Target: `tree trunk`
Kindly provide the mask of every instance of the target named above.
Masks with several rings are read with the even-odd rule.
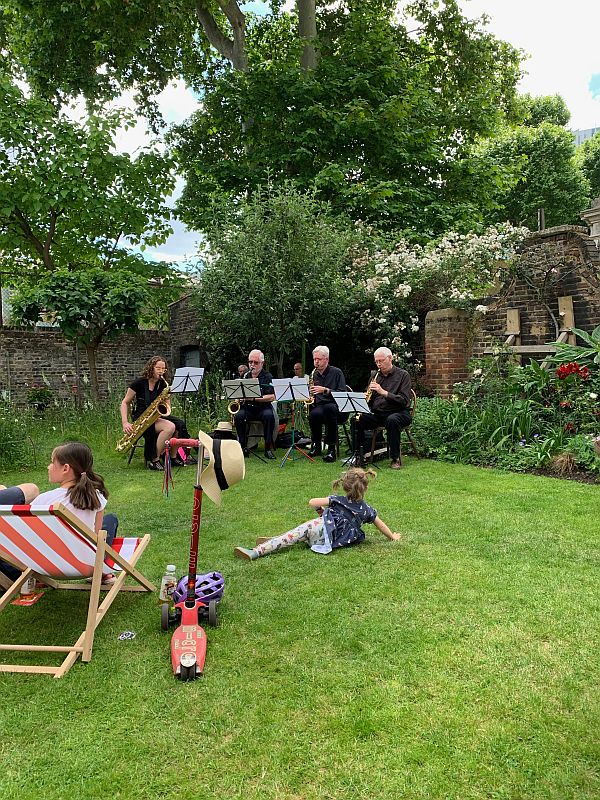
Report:
[[[285,377],[283,371],[283,366],[284,354],[283,350],[279,350],[277,354],[276,358],[277,378],[281,378]]]
[[[316,69],[319,59],[319,53],[315,45],[317,36],[316,15],[316,0],[297,0],[297,6],[299,25],[298,31],[300,39],[305,41],[304,47],[301,58],[301,65],[303,69],[308,70]]]
[[[99,346],[99,342],[91,342],[85,345],[86,354],[90,373],[90,381],[92,396],[95,401],[100,400],[100,393],[97,370],[97,364],[96,357]]]

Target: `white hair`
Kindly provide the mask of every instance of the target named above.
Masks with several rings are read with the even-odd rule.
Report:
[[[388,357],[392,357],[393,355],[392,351],[387,347],[383,346],[378,348],[377,348],[374,353],[374,357],[381,356]]]
[[[256,349],[252,349],[254,350],[251,350],[248,357],[255,356],[263,363],[265,359],[264,355],[261,350]]]
[[[329,348],[326,346],[318,346],[314,348],[312,352],[313,354],[318,353],[325,357],[325,358],[329,358]]]

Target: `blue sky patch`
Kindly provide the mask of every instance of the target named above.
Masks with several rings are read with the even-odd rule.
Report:
[[[594,98],[600,97],[600,73],[594,73],[590,79],[588,87],[591,94]]]

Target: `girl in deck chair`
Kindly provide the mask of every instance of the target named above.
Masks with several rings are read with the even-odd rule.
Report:
[[[104,529],[107,533],[106,543],[110,545],[114,539],[118,528],[118,520],[114,514],[104,515],[104,509],[107,503],[108,493],[102,477],[93,471],[93,455],[88,445],[81,442],[68,442],[54,448],[48,468],[48,478],[51,483],[59,484],[58,488],[39,494],[31,503],[32,508],[60,503],[75,514],[87,527],[98,533]],[[103,576],[103,583],[115,582],[114,576]]]

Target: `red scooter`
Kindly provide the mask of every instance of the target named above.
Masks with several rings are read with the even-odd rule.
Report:
[[[202,675],[206,654],[207,638],[204,630],[199,623],[201,617],[208,616],[210,624],[217,625],[216,602],[212,599],[209,605],[196,597],[197,560],[203,492],[201,484],[201,476],[204,458],[204,447],[198,439],[172,439],[166,442],[166,452],[172,444],[181,447],[198,447],[198,458],[196,482],[194,488],[189,562],[187,580],[187,593],[185,599],[175,604],[174,609],[173,621],[179,620],[179,625],[172,636],[171,645],[171,657],[173,672],[182,681],[194,680]],[[165,612],[167,616],[167,628],[169,624],[169,605],[163,607],[163,618],[162,625],[165,629]]]

